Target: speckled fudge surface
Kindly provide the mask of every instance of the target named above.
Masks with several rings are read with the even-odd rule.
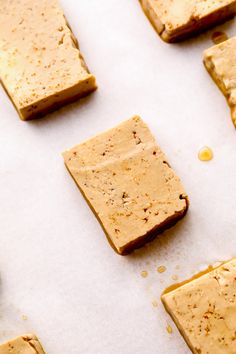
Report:
[[[181,182],[167,162],[166,157],[157,145],[148,127],[139,117],[135,116],[116,127],[85,142],[63,153],[66,166],[102,225],[109,240],[116,251],[121,254],[125,254],[142,245],[159,232],[171,226],[186,214],[188,204],[187,197]]]
[[[235,64],[236,60],[236,37],[234,37],[208,49],[204,53],[204,63],[209,73],[218,86],[221,90],[225,96],[227,100],[231,110],[231,115],[233,123],[236,128],[236,68]]]
[[[0,354],[45,354],[44,350],[43,349],[36,336],[32,334],[30,334],[21,336],[2,344],[0,344]]]
[[[192,351],[197,354],[236,354],[236,258],[213,270],[211,269],[203,275],[197,276],[183,285],[168,291],[162,295],[162,299],[164,304]]]
[[[220,22],[232,17],[236,14],[236,0],[222,0],[218,1],[212,0],[139,0],[142,6],[144,11],[157,31],[163,39],[168,42],[172,42],[180,40]]]
[[[15,106],[22,120],[32,119],[37,116],[42,115],[62,105],[85,95],[92,91],[96,88],[95,77],[90,74],[79,51],[77,42],[67,23],[62,10],[58,4],[57,0],[43,0],[39,1],[29,0],[0,0],[0,77],[4,87]]]

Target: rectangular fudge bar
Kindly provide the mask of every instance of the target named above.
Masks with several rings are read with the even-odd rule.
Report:
[[[204,53],[204,63],[206,68],[213,79],[225,96],[227,100],[231,110],[231,115],[233,123],[236,128],[236,68],[235,64],[236,60],[236,37],[234,37],[208,49]]]
[[[158,233],[171,226],[184,216],[187,210],[188,202],[186,194],[180,181],[168,164],[165,156],[157,145],[148,127],[139,117],[135,116],[112,129],[76,146],[63,154],[66,166],[101,224],[113,248],[120,254],[125,255],[150,240]]]
[[[178,41],[203,30],[226,20],[232,17],[236,14],[236,0],[223,0],[219,1],[211,0],[139,0],[142,6],[144,11],[156,30],[164,41],[171,42]]]
[[[29,334],[30,335],[26,335],[20,336],[3,344],[0,344],[0,354],[45,354],[45,353],[40,343],[35,335]]]
[[[189,281],[172,289],[165,292],[161,298],[167,310],[175,322],[179,330],[184,337],[192,352],[196,354],[236,354],[236,258],[214,269],[210,268],[207,272],[193,278]]]
[[[83,96],[96,89],[95,77],[89,73],[82,56],[78,48],[78,44],[66,21],[62,10],[58,4],[57,0],[42,0],[38,1],[30,0],[0,0],[1,9],[0,14],[0,78],[4,87],[15,106],[19,114],[21,119],[26,120],[34,118],[45,114],[65,104],[73,101]]]

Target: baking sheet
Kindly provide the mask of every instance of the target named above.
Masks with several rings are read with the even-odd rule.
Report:
[[[212,263],[235,256],[236,250],[235,186],[236,166],[236,136],[225,99],[210,78],[202,64],[202,51],[212,45],[211,36],[214,30],[225,30],[230,36],[236,33],[234,20],[191,40],[173,46],[162,42],[149,23],[136,0],[62,0],[67,17],[77,37],[89,68],[96,75],[99,87],[98,91],[91,96],[37,121],[27,122],[20,121],[11,103],[1,87],[0,92],[0,144],[1,148],[0,169],[0,273],[1,277],[0,298],[0,341],[25,332],[35,332],[40,338],[48,354],[68,353],[73,354],[186,354],[190,352],[168,315],[164,311],[159,299],[164,288],[173,283],[172,276],[177,275],[182,280]],[[135,114],[139,114],[147,122],[173,167],[181,178],[190,198],[190,209],[186,218],[146,247],[126,257],[116,255],[107,242],[101,228],[64,167],[61,152],[91,136],[115,125]],[[214,159],[208,163],[200,162],[197,157],[198,149],[207,144],[214,150]],[[167,272],[160,274],[156,270],[159,265],[167,266]],[[166,329],[167,324],[172,326],[174,332],[170,335]],[[145,270],[149,275],[144,279],[140,273]]]

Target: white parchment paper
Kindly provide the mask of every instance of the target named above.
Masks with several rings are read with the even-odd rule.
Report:
[[[1,87],[0,92],[0,265],[0,341],[25,332],[35,332],[40,338],[47,354],[186,354],[190,352],[171,320],[162,307],[159,298],[165,287],[173,283],[172,276],[177,275],[182,280],[212,263],[232,257],[236,255],[235,216],[236,190],[235,186],[236,170],[236,134],[225,99],[210,78],[202,64],[202,51],[212,45],[211,35],[215,29],[195,38],[176,45],[168,45],[159,38],[144,15],[137,0],[61,0],[68,19],[80,43],[81,50],[91,71],[96,75],[99,89],[91,96],[37,121],[27,122],[20,121],[11,103]],[[134,114],[139,114],[147,122],[160,145],[167,155],[171,164],[181,178],[189,195],[191,204],[189,212],[185,219],[146,247],[127,257],[122,257],[115,254],[108,244],[101,228],[65,168],[60,154],[64,150],[102,131],[112,127]],[[214,150],[214,159],[208,163],[200,162],[197,157],[198,149],[207,144]],[[217,28],[225,31],[230,35],[236,34],[235,23],[231,21]],[[168,267],[165,273],[159,274],[156,270],[161,265]],[[166,329],[167,324],[173,326],[173,333],[169,334]],[[145,279],[139,274],[144,270],[149,273]],[[152,305],[153,301],[158,303],[157,308]]]

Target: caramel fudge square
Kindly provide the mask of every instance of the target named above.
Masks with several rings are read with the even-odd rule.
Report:
[[[65,18],[63,11],[56,0],[0,0],[0,78],[3,85],[14,105],[21,119],[26,120],[41,116],[63,105],[86,95],[96,89],[95,77],[89,73],[79,49],[78,44]]]
[[[175,322],[179,330],[184,337],[192,352],[196,354],[236,354],[236,257],[216,268],[209,268],[209,270],[195,277],[181,285],[174,286],[165,292],[161,298],[167,310]]]
[[[35,335],[29,334],[30,335],[26,335],[20,336],[3,344],[0,344],[0,354],[45,354],[45,353],[43,349],[36,336]]]
[[[206,50],[204,53],[204,63],[206,68],[213,79],[225,96],[227,100],[231,110],[231,115],[234,126],[236,127],[236,68],[235,64],[236,60],[236,37],[227,40]]]
[[[169,42],[175,42],[190,36],[210,27],[226,20],[236,15],[236,0],[159,0],[140,0],[143,9],[150,21],[163,40]]]
[[[113,248],[120,254],[124,255],[141,246],[162,231],[172,226],[185,215],[188,207],[188,200],[181,182],[167,162],[166,157],[157,145],[148,127],[139,117],[135,116],[112,129],[66,151],[63,155],[66,166],[101,224]]]

